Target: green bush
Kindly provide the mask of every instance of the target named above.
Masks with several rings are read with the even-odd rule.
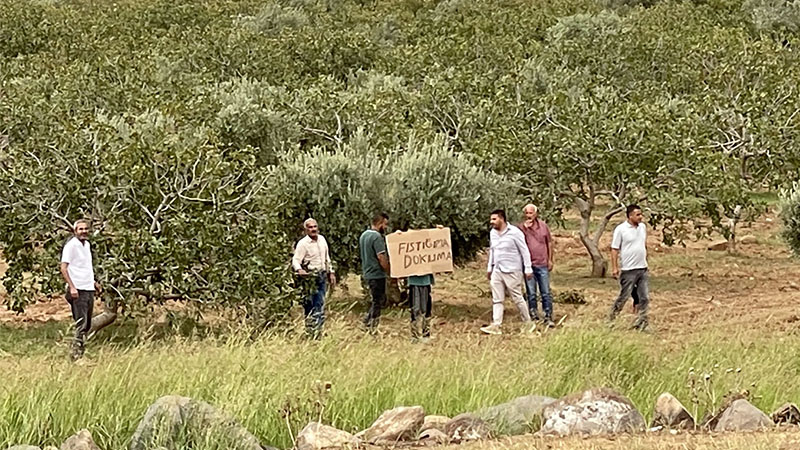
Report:
[[[461,262],[474,257],[479,250],[488,246],[488,218],[491,211],[498,208],[515,209],[514,197],[517,193],[513,178],[504,177],[482,168],[470,156],[463,153],[453,153],[441,138],[433,143],[423,143],[412,138],[403,153],[391,163],[390,174],[391,189],[388,197],[391,205],[392,227],[399,230],[427,228],[437,225],[450,227],[455,260]]]
[[[31,271],[45,278],[41,283],[44,294],[60,289],[62,282],[56,266],[62,246],[68,236],[69,223],[80,217],[91,217],[97,231],[92,239],[96,273],[110,294],[135,311],[144,310],[147,304],[175,297],[196,306],[242,308],[249,317],[265,323],[286,312],[293,297],[287,263],[291,248],[272,210],[258,210],[256,200],[263,194],[265,172],[257,166],[257,150],[247,147],[234,152],[219,149],[210,142],[207,128],[189,126],[159,111],[150,111],[137,115],[112,115],[100,113],[77,135],[76,147],[87,148],[86,153],[64,152],[54,148],[28,154],[13,145],[9,147],[12,158],[0,177],[8,187],[0,214],[4,228],[4,243],[10,267],[4,282],[17,310],[30,300],[31,289],[25,289],[23,272]]]
[[[439,224],[451,227],[455,258],[462,261],[472,257],[488,243],[488,214],[493,208],[509,206],[515,192],[512,181],[479,167],[466,155],[452,153],[441,140],[431,143],[420,142],[412,137],[401,151],[383,155],[368,145],[367,138],[361,135],[351,144],[332,152],[317,149],[307,153],[295,153],[285,156],[272,174],[270,194],[275,197],[269,201],[279,210],[281,221],[299,237],[303,220],[311,216],[317,220],[331,247],[331,253],[342,272],[357,271],[359,266],[358,237],[368,226],[374,212],[383,211],[389,213],[391,229],[428,228]]]

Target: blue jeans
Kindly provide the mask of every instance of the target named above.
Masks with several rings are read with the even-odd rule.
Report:
[[[325,317],[324,308],[324,302],[327,284],[327,272],[322,272],[317,275],[317,290],[304,299],[303,306],[306,319],[306,325],[308,333],[317,335],[321,333]]]
[[[545,319],[552,319],[552,297],[550,289],[549,272],[547,266],[541,267],[533,267],[533,276],[530,280],[526,279],[525,281],[527,296],[527,300],[531,316],[531,318],[535,320],[539,318],[537,310],[537,285],[541,298],[542,308]]]

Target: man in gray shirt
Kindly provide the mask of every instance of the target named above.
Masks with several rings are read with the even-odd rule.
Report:
[[[637,310],[638,316],[632,327],[641,331],[645,330],[648,325],[649,293],[648,280],[649,282],[646,248],[646,228],[643,222],[642,209],[637,205],[630,205],[626,208],[627,220],[614,229],[611,248],[612,275],[620,281],[620,292],[609,313],[609,320],[613,321],[622,309],[624,304],[632,294],[635,288],[639,302]]]

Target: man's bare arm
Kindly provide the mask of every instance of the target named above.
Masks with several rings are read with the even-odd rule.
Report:
[[[377,257],[380,265],[383,270],[388,274],[390,271],[390,267],[388,257],[386,253],[382,252],[377,254]]]
[[[614,278],[618,277],[620,272],[619,269],[619,250],[617,249],[613,249],[612,247],[611,252],[611,261],[612,275]]]
[[[63,278],[68,285],[69,286],[70,294],[73,298],[77,298],[78,294],[77,290],[69,275],[68,271],[68,267],[69,263],[62,262],[60,266],[60,271]]]

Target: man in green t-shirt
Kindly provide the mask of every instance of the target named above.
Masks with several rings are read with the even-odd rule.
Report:
[[[359,239],[360,256],[362,267],[362,276],[369,286],[371,298],[371,305],[364,319],[364,325],[369,332],[374,334],[377,330],[382,308],[386,299],[386,278],[389,271],[389,261],[384,236],[386,230],[388,226],[389,218],[385,212],[373,215],[371,228],[363,232]]]

